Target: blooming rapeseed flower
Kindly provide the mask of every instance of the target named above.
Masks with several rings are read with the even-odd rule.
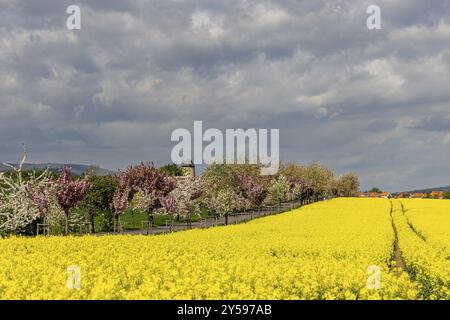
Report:
[[[417,271],[412,280],[405,274],[397,277],[393,255],[394,233],[390,214],[391,202],[386,199],[348,199],[342,198],[317,203],[286,213],[254,220],[244,224],[154,236],[129,236],[39,237],[35,238],[13,237],[0,240],[0,299],[413,299],[418,297],[435,298],[448,297],[448,269],[442,259],[448,247],[448,235],[439,224],[450,223],[448,212],[436,223],[429,222],[425,217],[430,210],[420,206],[408,217],[430,240],[423,244],[409,240],[408,224],[397,203],[393,220],[398,223],[399,241],[410,271]],[[379,289],[368,288],[368,266],[377,266],[381,272],[381,285]],[[81,273],[79,277],[80,289],[67,288],[68,266],[78,266]],[[428,296],[419,295],[425,285],[434,288]],[[406,207],[416,208],[416,202],[408,201]],[[435,202],[430,207],[439,207],[438,212],[446,210]],[[434,251],[431,255],[425,254],[431,247]],[[427,264],[425,256],[432,260]]]

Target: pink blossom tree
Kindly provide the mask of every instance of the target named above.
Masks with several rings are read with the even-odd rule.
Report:
[[[153,224],[153,214],[154,210],[162,207],[160,200],[172,191],[176,185],[174,178],[166,176],[163,172],[154,167],[153,163],[142,163],[138,165],[129,167],[124,171],[119,173],[118,180],[118,188],[114,196],[113,204],[117,219],[132,202],[135,209],[140,209],[146,212],[148,216],[148,222]]]
[[[68,235],[68,225],[70,210],[78,206],[78,205],[82,200],[89,188],[90,184],[88,176],[81,180],[74,180],[71,172],[71,168],[65,165],[60,177],[57,181],[57,185],[56,198],[58,203],[64,211],[66,221],[65,226],[65,234]]]
[[[290,189],[288,193],[288,199],[291,201],[300,200],[302,204],[308,201],[308,199],[312,197],[313,191],[311,184],[303,179],[302,179],[290,176],[288,179],[290,183]]]
[[[44,215],[50,210],[51,206],[51,197],[50,190],[49,186],[43,185],[34,186],[33,184],[28,183],[27,186],[27,190],[29,193],[36,207],[42,216],[46,216]]]
[[[255,181],[255,179],[250,176],[246,175],[238,175],[237,178],[237,185],[240,190],[243,197],[249,201],[252,207],[260,208],[267,195],[267,191],[262,184]]]

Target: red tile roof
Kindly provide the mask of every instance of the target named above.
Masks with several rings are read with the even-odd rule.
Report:
[[[411,195],[411,198],[425,198],[426,196],[426,194],[424,193],[415,193]]]
[[[432,191],[431,195],[432,197],[443,198],[444,196],[444,192],[442,191]]]

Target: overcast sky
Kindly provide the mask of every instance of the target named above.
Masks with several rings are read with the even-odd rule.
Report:
[[[205,128],[280,128],[280,158],[305,163],[313,160],[333,168],[337,174],[352,170],[360,176],[363,189],[377,186],[390,191],[450,185],[450,1],[388,0],[358,1],[289,0],[269,1],[232,0],[117,0],[99,1],[31,0],[0,0],[0,160],[14,162],[20,157],[22,142],[27,144],[31,162],[57,162],[94,164],[114,170],[142,160],[152,160],[159,165],[170,161],[171,133],[176,128],[192,129],[194,120],[202,120]],[[382,30],[368,30],[366,9],[371,3],[381,6]],[[71,3],[81,6],[81,30],[68,30],[66,9]]]

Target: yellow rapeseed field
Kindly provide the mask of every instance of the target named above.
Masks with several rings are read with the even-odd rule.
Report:
[[[343,198],[313,204],[287,213],[255,220],[244,224],[200,230],[194,230],[158,236],[50,237],[27,238],[13,237],[0,240],[0,299],[409,299],[446,297],[445,283],[441,282],[438,292],[425,297],[423,280],[428,274],[410,279],[407,273],[397,274],[393,245],[395,237],[391,216],[391,204],[393,209],[392,219],[398,224],[399,241],[409,266],[417,261],[412,251],[416,241],[409,241],[411,233],[400,203],[386,199],[347,199]],[[425,234],[441,245],[436,251],[444,250],[444,232],[415,215],[411,217]],[[445,281],[445,272],[440,265],[422,265],[426,273],[430,266]],[[407,201],[403,206],[414,207],[415,203]],[[437,281],[434,273],[429,279]],[[448,224],[448,214],[443,220]]]
[[[406,199],[401,201],[404,210],[410,224],[414,227],[415,231],[429,243],[442,249],[450,256],[450,200],[445,200],[417,199]]]
[[[407,199],[400,201],[395,199],[394,206],[394,221],[398,231],[399,245],[409,273],[412,279],[417,285],[419,298],[430,299],[450,299],[450,201],[444,200]]]

